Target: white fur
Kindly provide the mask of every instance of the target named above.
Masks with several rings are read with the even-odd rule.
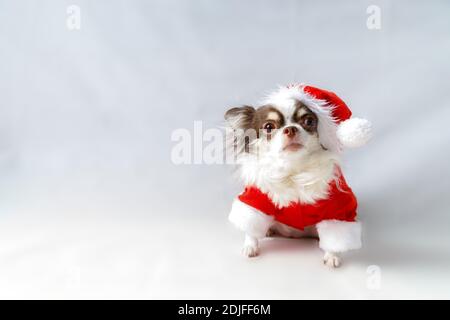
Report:
[[[231,211],[229,215],[229,221],[233,223],[237,228],[244,232],[248,235],[258,239],[266,236],[268,230],[274,221],[273,217],[260,212],[237,199],[233,203]]]
[[[320,248],[327,252],[338,253],[361,248],[361,222],[350,222],[334,220],[325,220],[316,225],[320,240],[319,245]]]
[[[372,136],[372,126],[370,122],[365,119],[356,118],[352,118],[342,122],[338,127],[336,134],[341,144],[345,147],[356,148],[365,145]]]
[[[242,249],[242,252],[244,256],[249,257],[254,257],[258,255],[259,253],[259,243],[257,238],[246,234],[245,239],[244,245]]]
[[[292,202],[296,201],[309,204],[328,196],[329,182],[336,177],[336,166],[338,163],[338,158],[330,152],[322,150],[310,155],[303,155],[299,152],[298,156],[289,154],[283,156],[270,153],[258,153],[258,155],[246,154],[241,156],[238,160],[240,167],[240,175],[245,185],[253,185],[258,187],[262,192],[267,193],[273,202],[280,208],[287,206]]]

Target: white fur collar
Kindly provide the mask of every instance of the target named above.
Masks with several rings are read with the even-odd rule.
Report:
[[[277,207],[283,207],[287,206],[292,202],[298,202],[308,204],[314,203],[318,200],[326,198],[328,195],[330,181],[337,178],[337,171],[338,159],[336,155],[331,152],[322,150],[311,155],[304,159],[281,158],[273,155],[267,154],[263,157],[258,157],[253,154],[243,154],[238,161],[240,165],[240,175],[245,185],[251,185],[255,186],[268,195]]]

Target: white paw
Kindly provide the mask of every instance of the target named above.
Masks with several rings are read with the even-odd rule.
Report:
[[[336,268],[340,266],[341,264],[341,259],[335,254],[326,252],[323,258],[323,263],[329,267],[332,268]]]
[[[248,245],[244,245],[244,246],[242,249],[242,254],[247,257],[256,257],[259,253],[259,248],[258,246]]]

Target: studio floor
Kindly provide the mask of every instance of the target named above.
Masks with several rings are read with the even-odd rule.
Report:
[[[261,245],[261,256],[249,260],[239,254],[242,235],[225,221],[190,221],[174,222],[139,219],[126,221],[112,219],[108,221],[78,218],[61,220],[55,219],[32,221],[4,219],[0,225],[0,298],[36,298],[111,299],[298,299],[337,299],[450,298],[449,277],[450,259],[442,253],[441,248],[428,248],[408,250],[408,243],[368,243],[363,250],[345,255],[342,267],[334,270],[329,269],[322,264],[322,254],[316,240],[308,239],[303,240],[274,238],[264,240]]]

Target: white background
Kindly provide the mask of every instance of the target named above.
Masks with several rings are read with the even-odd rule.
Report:
[[[202,0],[118,1],[0,0],[0,298],[450,298],[450,171],[449,167],[450,119],[450,2],[444,1],[212,1]],[[360,202],[359,216],[364,223],[364,249],[345,255],[343,267],[332,272],[321,265],[321,253],[315,241],[273,239],[262,242],[262,256],[249,260],[238,255],[243,235],[229,225],[226,218],[233,197],[242,189],[232,177],[230,165],[174,165],[171,161],[171,133],[178,128],[193,129],[193,121],[202,120],[204,128],[220,127],[225,109],[242,104],[252,104],[278,85],[302,82],[337,91],[357,115],[372,120],[376,135],[368,146],[345,153],[344,171]],[[81,8],[81,30],[71,31],[66,27],[67,7],[73,3]],[[381,8],[381,30],[368,30],[366,8],[373,3]],[[366,269],[373,264],[380,268],[378,291],[366,283],[373,281]]]

